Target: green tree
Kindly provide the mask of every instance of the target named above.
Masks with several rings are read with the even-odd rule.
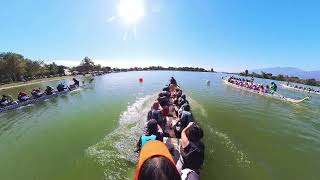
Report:
[[[306,85],[315,86],[317,85],[317,81],[314,79],[307,79],[305,83]]]
[[[60,65],[57,67],[57,71],[58,75],[62,76],[63,74],[64,76],[65,71],[64,73],[64,69],[67,69],[67,67]]]
[[[9,53],[4,53],[0,54],[0,58],[2,62],[2,71],[1,71],[3,79],[6,82],[16,82],[23,79],[23,75],[25,72],[26,61],[25,61],[23,56],[19,54],[8,52]]]
[[[94,66],[94,62],[88,57],[85,57],[81,62],[80,66],[77,67],[77,69],[78,71],[88,73],[88,72],[93,70],[95,65]]]

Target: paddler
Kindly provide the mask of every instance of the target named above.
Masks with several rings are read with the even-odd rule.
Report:
[[[271,89],[270,93],[273,94],[277,91],[277,85],[273,82],[271,82],[271,84],[270,89]]]
[[[54,91],[54,90],[51,86],[47,86],[45,91],[46,95],[52,95]]]
[[[9,104],[13,103],[13,99],[11,95],[2,95],[2,97],[0,101],[0,105],[1,107],[6,106]]]
[[[191,122],[193,122],[193,118],[191,113],[190,111],[190,107],[187,103],[179,113],[178,111],[179,121],[174,125],[173,129],[176,137],[179,138],[181,137],[182,130]]]
[[[203,130],[197,125],[192,122],[193,123],[189,123],[187,127],[182,131],[181,138],[180,157],[176,165],[177,168],[180,173],[185,169],[188,169],[195,172],[199,175],[200,175],[200,170],[203,164],[204,160],[204,153],[205,147],[201,140],[203,137]]]
[[[66,89],[67,89],[63,83],[59,83],[61,84],[58,84],[57,88],[58,92],[61,92],[65,90]]]
[[[26,101],[31,98],[23,91],[22,91],[20,92],[19,92],[18,96],[18,100],[21,101]]]
[[[184,104],[189,102],[186,100],[186,95],[185,94],[181,95],[181,96],[178,100],[178,106],[179,108]]]
[[[42,96],[44,93],[41,88],[37,88],[39,89],[33,89],[31,93],[32,94],[34,98],[38,98]]]
[[[152,119],[148,121],[147,125],[147,129],[145,133],[140,137],[138,142],[137,145],[137,150],[134,152],[140,152],[141,148],[148,142],[154,140],[164,141],[163,140],[163,138],[164,136],[162,128],[160,127],[156,120]]]
[[[140,154],[137,168],[135,172],[135,180],[181,180],[181,177],[175,165],[173,158],[168,149],[164,143],[159,141],[148,141],[142,149]]]
[[[172,84],[173,85],[177,85],[177,83],[174,77],[171,77],[170,82],[170,86]]]
[[[74,78],[73,79],[75,88],[77,85],[79,87],[80,84],[78,80]]]
[[[165,123],[162,116],[159,102],[157,100],[152,106],[151,110],[148,113],[147,119],[148,121],[152,119],[155,119],[160,126],[163,127],[165,126]]]

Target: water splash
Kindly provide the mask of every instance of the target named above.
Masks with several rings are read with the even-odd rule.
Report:
[[[91,158],[104,167],[104,174],[106,179],[129,179],[128,170],[130,167],[137,163],[137,153],[134,153],[136,143],[141,135],[141,132],[143,132],[146,121],[147,114],[153,102],[157,95],[153,95],[137,99],[137,101],[131,105],[129,105],[127,110],[120,115],[119,122],[119,126],[114,131],[109,134],[101,141],[94,145],[90,147],[86,150],[86,154]]]

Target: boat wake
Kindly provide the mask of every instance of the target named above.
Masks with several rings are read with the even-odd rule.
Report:
[[[87,156],[95,161],[99,164],[104,168],[104,174],[106,179],[129,179],[130,174],[128,171],[129,168],[136,165],[138,154],[134,152],[136,147],[135,146],[144,128],[146,121],[147,114],[152,104],[156,98],[156,94],[152,96],[147,96],[143,98],[139,98],[136,102],[131,105],[129,105],[127,110],[120,115],[119,122],[119,126],[102,140],[96,144],[88,148],[86,151]]]
[[[192,111],[196,113],[198,117],[196,119],[198,123],[203,124],[202,126],[205,130],[205,132],[209,133],[209,141],[213,140],[221,144],[224,150],[232,154],[233,158],[237,163],[238,168],[249,168],[251,163],[246,153],[239,149],[228,136],[228,135],[222,132],[221,132],[215,128],[211,127],[208,122],[203,122],[205,119],[208,120],[208,114],[205,108],[199,103],[195,100],[189,97],[188,98],[193,107]],[[208,149],[206,153],[207,153],[211,154],[206,156],[214,158],[215,154],[214,152],[214,148],[210,148],[212,149]],[[205,143],[208,144],[213,144],[211,143]]]

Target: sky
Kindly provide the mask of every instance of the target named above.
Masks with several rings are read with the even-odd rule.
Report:
[[[0,52],[16,52],[34,60],[43,60],[48,63],[54,61],[59,64],[70,65],[78,65],[85,56],[92,58],[96,64],[108,65],[114,67],[126,67],[155,65],[170,66],[196,66],[208,69],[213,68],[218,71],[238,72],[243,70],[277,66],[286,67],[295,67],[305,70],[320,70],[320,0],[183,0],[92,0],[88,1],[80,0],[56,0],[52,1],[34,0],[0,0],[1,4],[0,17],[1,22],[0,31]],[[125,3],[124,7],[119,4]]]

